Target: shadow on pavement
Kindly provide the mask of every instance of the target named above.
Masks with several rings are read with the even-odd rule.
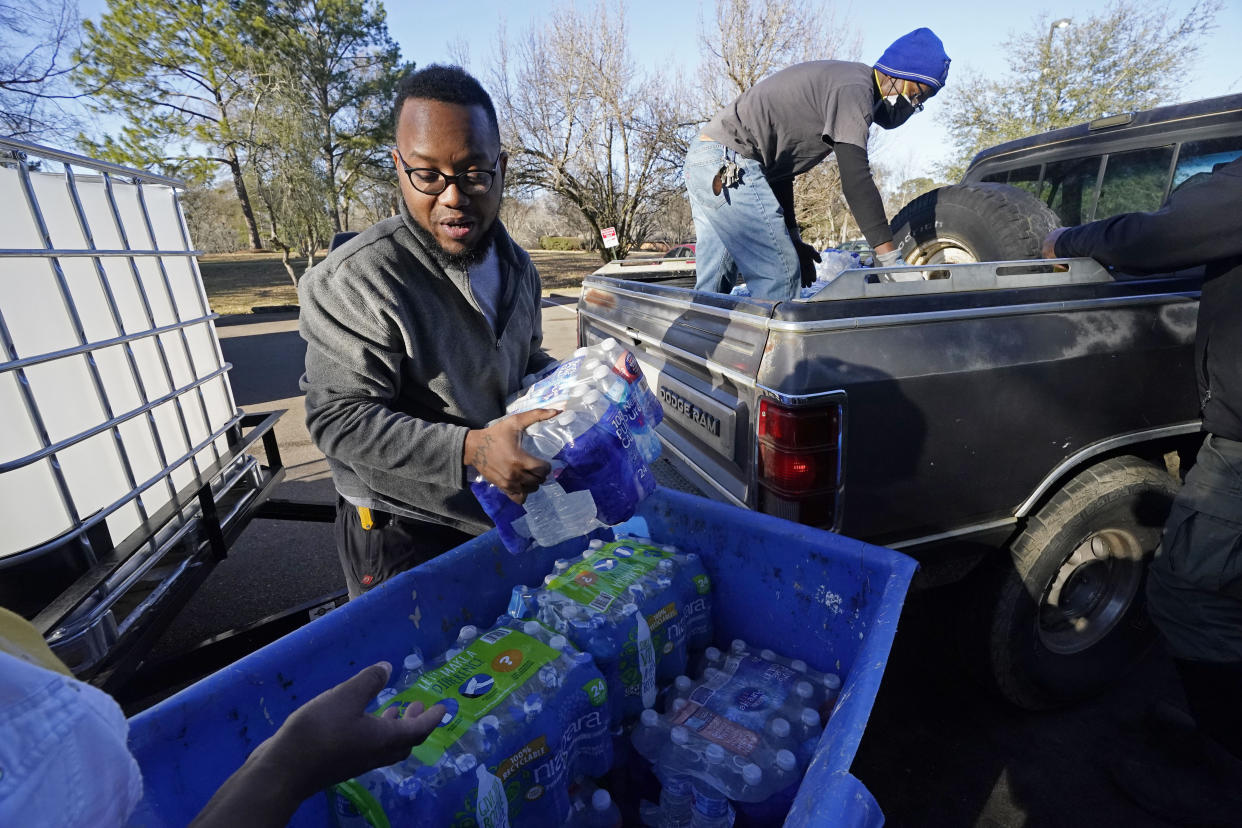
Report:
[[[974,683],[959,666],[951,619],[972,582],[909,595],[885,676],[852,770],[876,797],[890,826],[1090,826],[1113,825],[1164,828],[1168,825],[1130,803],[1109,779],[1109,765],[1119,753],[1126,751],[1133,730],[1150,703],[1161,697],[1178,698],[1181,692],[1170,660],[1157,648],[1109,693],[1070,709],[1033,713],[1017,710]]]
[[[231,337],[220,339],[223,357],[234,365],[230,378],[236,402],[239,406],[251,406],[302,395],[298,382],[304,370],[306,344],[294,329]]]

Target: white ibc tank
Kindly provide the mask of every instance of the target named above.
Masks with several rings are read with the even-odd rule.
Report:
[[[0,161],[0,352],[0,562],[36,550],[102,516],[113,543],[119,543],[214,462],[227,445],[222,435],[239,418],[173,182],[156,177],[108,175],[88,160],[62,155],[58,161]],[[65,166],[67,156],[80,162]]]

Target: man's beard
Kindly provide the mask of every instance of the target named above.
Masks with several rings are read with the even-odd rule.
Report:
[[[464,272],[483,261],[490,251],[497,235],[500,224],[498,213],[478,241],[472,247],[457,253],[450,253],[444,249],[431,233],[424,228],[416,221],[411,221],[410,226],[417,239],[442,269]]]

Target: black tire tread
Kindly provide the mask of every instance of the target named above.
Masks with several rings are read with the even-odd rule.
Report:
[[[970,210],[984,216],[1006,236],[1005,257],[1009,259],[1027,259],[1040,257],[1043,238],[1061,223],[1055,213],[1030,193],[1013,186],[991,182],[977,182],[942,187],[919,196],[901,209],[889,224],[904,256],[908,251],[901,243],[907,235],[920,244],[921,227],[934,227],[936,208],[948,196],[961,208]]]
[[[1129,496],[1132,486],[1151,487],[1173,495],[1179,483],[1165,471],[1138,457],[1122,456],[1105,460],[1079,473],[1054,494],[1042,508],[1028,519],[1025,529],[1010,545],[1011,564],[1007,572],[997,571],[994,585],[998,590],[1017,579],[1032,598],[1039,600],[1043,586],[1030,583],[1031,573],[1048,547],[1057,541],[1061,533],[1075,530],[1074,523],[1082,519],[1082,509],[1088,504],[1102,500],[1115,500]],[[991,618],[991,630],[987,638],[991,681],[1003,697],[1019,707],[1030,710],[1050,709],[1064,704],[1065,700],[1054,697],[1022,679],[1013,667],[1016,661],[1006,633],[1012,613],[998,608]]]

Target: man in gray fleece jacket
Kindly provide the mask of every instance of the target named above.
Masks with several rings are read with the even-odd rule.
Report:
[[[522,377],[555,361],[542,348],[540,279],[528,255],[511,240],[498,219],[506,163],[492,101],[475,79],[459,68],[432,65],[404,78],[395,102],[396,144],[393,154],[403,197],[400,214],[378,223],[334,251],[300,281],[301,334],[307,343],[305,389],[308,431],[327,459],[339,494],[336,539],[351,598],[491,527],[467,484],[469,465],[519,503],[545,479],[549,465],[519,448],[521,431],[557,412],[538,410],[488,423],[504,415],[505,397],[519,388]]]

